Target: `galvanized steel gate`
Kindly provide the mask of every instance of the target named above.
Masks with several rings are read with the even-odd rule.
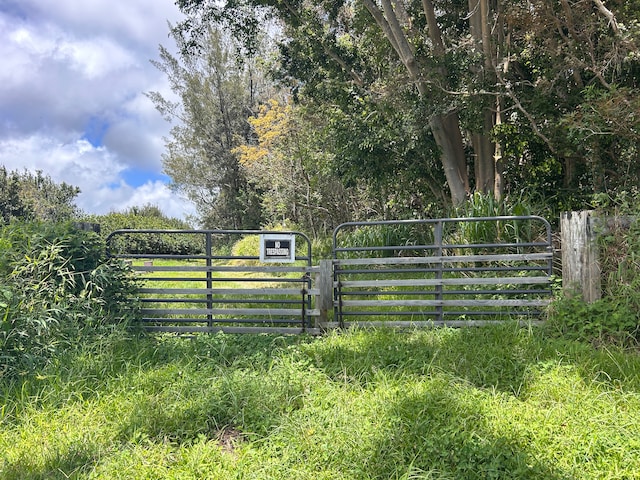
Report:
[[[312,319],[319,314],[312,307],[312,297],[319,293],[311,286],[311,277],[318,269],[311,265],[311,246],[308,238],[300,232],[280,232],[220,230],[117,230],[107,237],[107,251],[110,256],[129,262],[144,284],[140,291],[142,322],[145,330],[185,333],[222,331],[232,333],[319,333]],[[280,238],[292,239],[291,256],[275,255],[275,259],[265,258],[264,252],[260,252],[261,241]],[[201,253],[148,253],[163,244],[176,244],[176,236],[188,240],[185,250],[197,249]],[[238,252],[229,251],[228,245],[244,238],[244,251]],[[173,237],[173,242],[163,242],[163,237]],[[282,253],[283,248],[274,249],[274,254]]]
[[[109,255],[128,261],[144,283],[141,293],[143,326],[149,331],[257,333],[261,332],[318,334],[330,328],[387,326],[476,325],[516,317],[536,320],[551,298],[552,264],[551,227],[542,217],[525,216],[388,221],[342,224],[333,234],[333,258],[313,266],[310,239],[300,232],[275,232],[220,230],[118,230],[107,238]],[[162,236],[198,239],[200,254],[149,253],[144,245],[160,242]],[[284,236],[293,239],[291,258],[269,260],[259,251],[266,238]],[[244,252],[228,252],[228,244],[244,238]],[[132,239],[141,239],[139,248],[131,248]]]
[[[370,326],[479,325],[515,317],[535,320],[550,302],[553,259],[551,227],[544,218],[533,216],[508,216],[502,217],[462,218],[345,223],[334,231],[334,296],[335,318],[339,326]]]

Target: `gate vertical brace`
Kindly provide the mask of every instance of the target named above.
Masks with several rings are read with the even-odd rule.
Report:
[[[342,291],[342,282],[338,279],[335,292],[337,303],[338,329],[344,329],[345,325],[343,315]]]
[[[443,225],[442,221],[438,221],[434,227],[434,241],[436,248],[436,255],[442,258],[443,252]],[[436,265],[435,279],[442,280],[443,276],[443,263],[441,258],[435,265]],[[435,299],[439,302],[443,301],[443,287],[440,281],[435,287]],[[441,303],[436,306],[436,320],[440,322],[444,321],[443,307]]]
[[[303,333],[306,332],[307,321],[306,314],[306,310],[308,306],[308,302],[309,298],[308,293],[311,287],[311,280],[308,272],[303,275],[302,280],[302,287],[301,291],[302,297],[301,307],[302,305],[301,318],[301,328]]]
[[[213,288],[212,279],[212,270],[211,272],[212,262],[213,250],[212,243],[212,237],[211,232],[207,232],[205,238],[206,245],[205,249],[207,253],[206,260],[206,265],[207,269],[206,274],[206,283],[208,292],[207,295],[207,308],[209,312],[207,314],[207,324],[209,328],[213,327],[213,316],[211,312],[213,308],[213,296],[210,290]]]
[[[334,301],[333,264],[333,260],[320,260],[319,266],[319,270],[316,277],[316,284],[319,289],[319,295],[317,301],[317,307],[320,313],[315,327],[320,329],[322,331],[326,330],[329,318],[329,311],[333,310],[335,319]]]

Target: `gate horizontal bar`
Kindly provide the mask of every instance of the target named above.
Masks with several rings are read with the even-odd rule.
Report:
[[[343,288],[352,287],[383,287],[406,286],[417,286],[480,285],[521,284],[548,284],[550,278],[545,276],[543,277],[512,277],[478,278],[471,277],[461,278],[429,279],[389,280],[342,280],[334,282],[334,286]],[[396,294],[403,294],[399,290]]]
[[[270,334],[295,335],[300,334],[319,335],[323,332],[321,329],[308,327],[307,328],[293,327],[246,327],[224,326],[204,327],[206,326],[146,326],[145,330],[151,332],[191,333],[211,333],[248,334]]]
[[[243,317],[239,318],[216,318],[216,323],[223,324],[249,324],[272,325],[299,325],[300,321],[294,318],[283,319],[281,318],[256,318]],[[198,318],[182,317],[174,319],[168,318],[143,317],[142,322],[146,324],[210,324],[210,320],[206,318]]]
[[[136,271],[145,272],[212,272],[265,273],[313,273],[318,271],[316,267],[297,266],[283,267],[258,265],[254,266],[222,266],[218,265],[210,266],[197,266],[191,265],[181,266],[156,265],[152,266],[135,266],[131,267]]]
[[[302,310],[301,308],[293,309],[281,309],[237,308],[212,308],[202,309],[194,308],[192,309],[141,309],[141,314],[174,315],[255,315],[272,316],[276,317],[281,316],[287,316],[300,317]],[[320,312],[316,309],[305,309],[304,312],[306,316],[318,316]]]
[[[462,300],[457,299],[453,300],[343,300],[335,304],[340,304],[344,307],[401,307],[424,306],[466,306],[470,307],[477,306],[528,306],[543,307],[548,305],[550,301],[546,300],[506,299],[468,300]],[[392,314],[395,312],[388,312],[387,313]]]
[[[229,288],[226,289],[214,288],[209,289],[205,288],[142,288],[139,293],[146,294],[165,294],[188,295],[193,294],[232,295],[297,295],[308,294],[315,295],[319,294],[319,289],[290,289],[284,288],[280,289],[276,288],[237,289]]]
[[[407,257],[360,258],[354,259],[338,259],[334,260],[335,265],[339,266],[358,265],[419,264],[449,263],[460,262],[468,263],[475,262],[502,262],[521,261],[525,262],[536,261],[547,261],[552,259],[553,253],[532,253],[530,254],[505,254],[483,255],[475,255],[435,256]]]
[[[480,327],[490,325],[504,324],[504,320],[430,320],[426,321],[367,321],[363,322],[351,321],[347,321],[343,322],[342,327],[347,328],[365,329],[378,328],[398,328],[403,329],[422,328],[447,327],[459,328],[468,327]],[[528,319],[517,322],[522,326],[533,325],[541,325],[545,322],[539,320]],[[336,328],[342,326],[336,322],[331,322],[326,325],[326,329]]]

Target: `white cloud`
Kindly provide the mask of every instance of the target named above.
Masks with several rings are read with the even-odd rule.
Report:
[[[98,38],[94,39],[77,41],[73,40],[66,40],[62,41],[52,56],[56,59],[65,62],[69,62],[71,69],[80,73],[88,79],[92,79],[101,78],[109,74],[118,72],[135,66],[136,62],[131,53],[127,51],[117,44],[106,38]]]
[[[130,186],[122,179],[122,175],[127,170],[127,166],[120,162],[106,147],[95,147],[85,140],[80,139],[67,143],[61,144],[54,138],[35,135],[28,137],[0,141],[0,161],[8,170],[31,171],[41,170],[57,182],[63,182],[80,187],[82,191],[77,199],[78,207],[89,213],[104,214],[114,211],[122,211],[133,206],[156,205],[168,216],[182,218],[195,213],[193,206],[170,190],[165,183],[158,181],[149,181],[137,187]]]
[[[89,213],[102,213],[150,203],[157,205],[167,214],[181,218],[194,211],[190,205],[174,195],[160,179],[161,157],[169,127],[143,92],[152,91],[169,92],[167,80],[149,61],[158,57],[158,44],[172,45],[168,32],[167,20],[176,21],[180,15],[172,0],[60,0],[53,2],[38,0],[0,0],[0,162],[10,170],[41,170],[56,181],[63,181],[81,188],[78,205]],[[136,179],[136,186],[129,185],[125,179],[130,172],[150,172],[148,181]]]
[[[63,181],[77,186],[84,185],[90,189],[98,184],[116,182],[119,175],[127,168],[118,162],[104,147],[93,147],[88,141],[79,139],[63,143],[58,138],[35,135],[26,137],[9,139],[0,141],[0,159],[8,170],[17,170],[26,169],[31,171],[40,170],[49,175],[56,181]]]
[[[102,189],[101,194],[104,198],[104,204],[114,203],[118,205],[118,208],[110,210],[121,211],[135,206],[154,205],[159,207],[165,215],[174,218],[185,218],[190,215],[195,215],[196,211],[192,203],[188,201],[171,191],[165,183],[158,181],[150,181],[136,188],[122,183],[117,189]],[[108,211],[103,211],[103,213],[108,213]]]

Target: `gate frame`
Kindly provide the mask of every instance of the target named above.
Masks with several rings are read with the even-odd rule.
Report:
[[[120,229],[109,234],[106,239],[108,257],[131,261],[160,259],[205,260],[205,266],[192,267],[134,266],[136,272],[181,271],[200,271],[205,273],[206,289],[169,289],[161,293],[201,294],[207,298],[196,302],[206,303],[206,309],[192,309],[191,315],[206,315],[206,318],[188,319],[165,319],[165,323],[199,323],[207,326],[145,326],[146,330],[182,333],[199,332],[258,333],[299,333],[320,334],[329,329],[346,327],[353,323],[363,327],[389,326],[393,327],[446,325],[453,326],[478,325],[492,321],[468,320],[445,320],[445,306],[464,308],[471,306],[527,306],[537,309],[547,305],[551,300],[443,300],[446,285],[494,285],[507,283],[498,280],[509,280],[515,277],[485,278],[476,283],[454,278],[444,278],[445,263],[462,262],[525,261],[533,264],[521,269],[543,271],[543,276],[515,280],[514,284],[543,285],[547,290],[532,289],[531,293],[552,295],[553,254],[551,226],[547,220],[538,216],[496,216],[359,222],[346,222],[335,228],[333,234],[332,259],[320,261],[318,267],[312,264],[311,242],[305,233],[294,231],[252,230],[184,230]],[[341,276],[349,270],[341,272],[340,267],[349,264],[383,269],[385,265],[395,265],[398,273],[409,271],[433,272],[433,279],[424,278],[414,285],[434,288],[411,293],[433,296],[433,300],[368,300],[345,301]],[[254,266],[215,266],[215,260],[242,260],[261,261],[258,255],[238,256],[213,254],[213,237],[222,235],[292,235],[306,242],[306,254],[295,255],[295,261],[303,261],[305,265],[276,266],[270,261]],[[237,322],[227,318],[216,320],[215,315],[229,315],[234,309],[215,309],[213,294],[255,295],[248,304],[276,304],[279,300],[260,298],[269,295],[283,294],[292,295],[293,289],[276,288],[214,289],[213,271],[256,273],[300,273],[300,278],[286,279],[247,277],[245,281],[279,281],[300,284],[298,309],[268,309],[236,308]],[[545,241],[505,243],[452,244],[443,241],[444,226],[452,222],[535,221],[541,223],[545,231]],[[338,235],[348,228],[384,225],[429,225],[433,227],[433,244],[424,245],[339,246]],[[117,235],[156,234],[205,235],[205,254],[186,255],[144,253],[132,254],[112,252],[111,243]],[[435,311],[402,312],[435,317],[430,321],[384,321],[344,322],[345,313],[343,308],[346,304],[377,308],[378,304],[390,306],[433,307]],[[540,248],[541,253],[447,256],[446,250],[456,248]],[[384,258],[363,258],[352,260],[338,258],[341,253],[390,251],[421,250],[422,256],[399,256]],[[410,280],[371,280],[366,282],[350,281],[351,285],[378,287],[383,286],[413,286]],[[242,326],[243,321],[251,323],[245,316],[252,315],[270,317],[254,319],[259,326]],[[485,271],[518,271],[517,268],[495,266]],[[146,299],[148,302],[170,302],[171,298]],[[178,314],[178,309],[168,309],[161,313],[156,309],[158,314]],[[143,321],[162,323],[161,318],[142,318]],[[388,311],[378,310],[371,315],[391,315]],[[141,293],[160,293],[160,289],[147,289]],[[478,311],[470,311],[469,315],[479,315]],[[272,318],[271,314],[290,318]],[[525,295],[529,290],[515,292]],[[469,271],[484,271],[474,267]],[[418,265],[429,265],[421,270]],[[224,326],[225,321],[235,326]],[[283,301],[292,305],[292,299]],[[299,321],[289,320],[299,316]],[[187,303],[184,298],[176,301]],[[485,290],[476,294],[487,294]]]
[[[319,317],[319,310],[312,308],[312,297],[319,295],[319,290],[312,288],[311,273],[317,273],[318,267],[312,266],[311,242],[305,233],[294,231],[251,230],[176,230],[140,229],[119,229],[109,234],[105,240],[107,257],[128,261],[139,260],[153,261],[155,259],[205,260],[205,267],[167,267],[148,265],[131,267],[137,272],[150,272],[173,271],[188,272],[199,271],[205,273],[206,289],[142,289],[142,293],[170,294],[178,292],[184,295],[188,293],[206,295],[206,300],[197,302],[207,303],[204,309],[163,309],[149,309],[145,311],[161,315],[197,314],[207,315],[204,319],[167,319],[164,323],[187,323],[206,324],[206,326],[144,326],[144,330],[179,333],[214,332],[221,331],[229,333],[304,333],[317,334],[321,332],[316,322],[312,323],[310,319]],[[215,303],[213,295],[222,291],[213,288],[215,271],[254,273],[301,273],[300,279],[277,279],[285,283],[300,283],[301,300],[297,309],[274,308],[274,316],[296,317],[295,311],[299,312],[299,321],[293,321],[280,318],[272,319],[272,323],[295,325],[286,327],[266,326],[268,322],[264,319],[265,326],[223,326],[214,316],[222,311],[213,307]],[[214,266],[214,260],[246,260],[260,262],[260,255],[216,255],[213,250],[213,237],[222,235],[231,235],[241,237],[249,235],[259,236],[266,235],[290,235],[301,240],[306,243],[306,253],[299,257],[294,250],[294,262],[306,262],[304,266],[296,265],[274,264],[272,260],[256,266]],[[111,244],[119,235],[158,234],[204,235],[205,254],[123,253],[113,253]],[[272,294],[278,295],[277,290],[291,294],[293,289],[275,288],[271,289],[247,289],[238,290],[238,294],[256,295],[255,303],[260,303],[259,297],[267,290]],[[235,311],[239,317],[246,315],[271,315],[268,308],[258,309],[228,309],[228,313]],[[179,298],[150,299],[158,302],[185,301]],[[234,281],[266,281],[270,280],[257,277],[251,277]],[[143,318],[142,321],[161,323],[161,318]],[[275,301],[265,299],[262,304],[275,303]],[[237,322],[224,323],[242,323],[245,319],[239,318]]]
[[[545,272],[545,277],[540,277],[534,282],[546,285],[548,290],[537,292],[552,295],[551,286],[553,271],[553,251],[551,225],[545,218],[533,215],[524,216],[501,216],[398,220],[386,220],[367,222],[345,222],[334,229],[332,254],[333,260],[333,298],[335,322],[341,329],[348,325],[345,321],[343,293],[339,267],[348,263],[368,266],[387,263],[401,265],[428,263],[435,266],[435,280],[429,283],[434,288],[432,301],[424,300],[414,301],[413,306],[435,306],[435,312],[425,312],[435,320],[427,322],[420,321],[410,322],[373,321],[355,322],[359,327],[376,326],[418,326],[423,324],[434,325],[464,326],[485,324],[494,321],[464,320],[445,320],[444,306],[472,307],[474,300],[443,300],[443,285],[452,283],[443,278],[443,264],[453,260],[482,261],[501,260],[500,256],[467,256],[449,257],[443,254],[446,249],[463,248],[540,248],[544,252],[537,254],[520,254],[520,258],[503,256],[503,260],[546,261],[546,268],[537,267],[534,269]],[[546,242],[489,243],[467,244],[443,244],[443,233],[445,224],[454,223],[487,222],[492,221],[504,222],[513,221],[539,221],[545,229]],[[338,234],[348,228],[367,226],[382,226],[385,225],[433,225],[433,245],[384,245],[368,247],[340,247],[338,243]],[[427,261],[411,260],[425,257],[397,257],[386,262],[374,258],[354,260],[338,259],[339,253],[368,251],[372,252],[389,251],[413,250],[434,251]],[[551,300],[496,300],[483,302],[486,306],[496,305],[528,306],[536,308],[547,306]],[[397,301],[393,304],[387,300],[387,305],[402,306],[409,306],[411,301]],[[515,269],[494,267],[496,271],[515,271]],[[366,301],[359,301],[360,305],[367,305]],[[472,281],[464,285],[474,285]],[[386,301],[378,301],[382,305]],[[482,305],[480,300],[476,305]]]

